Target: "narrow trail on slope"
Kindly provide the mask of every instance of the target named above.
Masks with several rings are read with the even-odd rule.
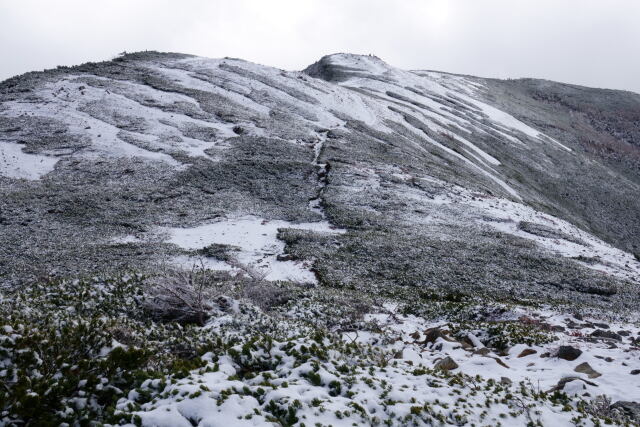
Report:
[[[321,215],[322,220],[327,220],[323,205],[323,194],[328,182],[328,163],[320,163],[320,158],[323,152],[329,130],[324,130],[316,133],[319,140],[313,145],[314,153],[314,157],[311,163],[316,168],[317,174],[317,188],[316,196],[309,201],[309,206],[311,210]]]

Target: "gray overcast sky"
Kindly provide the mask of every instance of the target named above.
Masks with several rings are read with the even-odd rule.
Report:
[[[393,2],[389,0],[227,0],[184,0],[180,1],[148,0],[73,1],[69,0],[0,0],[0,80],[28,71],[113,58],[120,51],[154,50],[183,52],[212,57],[232,56],[286,69],[301,69],[326,54],[338,52],[373,53],[392,65],[408,69],[432,69],[490,77],[537,77],[591,86],[632,90],[640,94],[640,0],[401,0]]]

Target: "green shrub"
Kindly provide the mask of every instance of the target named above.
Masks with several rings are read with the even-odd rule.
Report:
[[[4,292],[0,297],[0,360],[3,360],[4,370],[0,372],[0,403],[7,422],[46,426],[93,420],[117,422],[128,416],[115,412],[115,404],[127,391],[136,389],[147,379],[160,379],[162,383],[169,377],[184,377],[193,369],[203,366],[203,361],[198,357],[206,350],[220,345],[215,340],[197,335],[194,328],[154,323],[148,320],[141,306],[143,277],[133,275],[104,280],[51,280],[26,286],[15,292]],[[143,403],[146,395],[142,392],[137,403]]]

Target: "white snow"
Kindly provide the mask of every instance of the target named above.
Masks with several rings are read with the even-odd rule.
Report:
[[[234,246],[240,249],[236,258],[240,264],[254,268],[264,273],[266,280],[288,280],[311,283],[315,283],[316,279],[314,274],[310,271],[308,262],[286,261],[277,261],[277,256],[284,253],[285,244],[277,238],[278,228],[290,228],[327,233],[344,233],[344,230],[333,228],[327,222],[303,223],[295,224],[287,221],[277,220],[270,221],[251,216],[237,218],[224,220],[192,228],[171,228],[160,230],[169,236],[166,242],[175,244],[181,248],[191,250],[204,248],[212,244],[221,244]],[[186,262],[183,257],[181,263]]]
[[[590,233],[562,219],[539,211],[523,203],[505,198],[476,193],[459,186],[448,184],[443,181],[426,177],[418,178],[428,181],[443,189],[438,195],[432,195],[412,186],[400,185],[394,190],[402,193],[402,197],[413,201],[425,207],[428,214],[417,215],[411,212],[398,212],[397,218],[414,223],[430,224],[435,223],[448,224],[452,222],[451,214],[455,216],[457,221],[472,223],[535,242],[541,249],[550,251],[559,256],[571,259],[585,267],[613,275],[640,285],[640,263],[633,254],[616,248]],[[559,236],[546,237],[528,232],[518,225],[522,222],[530,223],[550,229]],[[376,171],[370,171],[367,182],[375,182],[377,175]],[[408,178],[416,178],[408,174]],[[440,209],[446,206],[450,209]]]
[[[573,258],[581,256],[598,259],[595,263],[581,263],[585,266],[636,282],[640,281],[640,263],[633,255],[616,248],[604,242],[600,239],[559,218],[538,211],[526,205],[505,199],[493,198],[477,198],[465,202],[482,209],[486,215],[482,221],[500,231],[534,241],[543,247],[565,257]],[[528,233],[517,226],[520,221],[530,222],[548,227],[583,242],[583,244],[559,238],[548,238]],[[487,217],[497,218],[497,221],[486,221]]]
[[[518,120],[509,114],[477,99],[478,92],[486,89],[484,87],[464,77],[434,72],[410,72],[394,68],[375,57],[341,54],[331,56],[331,62],[348,67],[358,68],[362,70],[361,74],[369,75],[374,77],[383,75],[387,82],[358,76],[341,83],[345,87],[354,86],[373,89],[386,99],[393,101],[393,105],[397,107],[399,101],[385,95],[387,91],[391,91],[420,104],[425,105],[431,109],[427,111],[413,103],[410,108],[418,109],[426,115],[440,120],[453,121],[458,124],[463,124],[478,131],[483,132],[479,124],[486,117],[495,130],[506,132],[513,130],[520,132],[535,140],[542,142],[551,142],[568,151],[571,149]],[[436,95],[447,99],[451,94],[475,107],[478,112],[475,119],[452,110],[444,104],[425,95]],[[514,142],[519,141],[511,135],[504,135]],[[406,90],[407,86],[414,90]]]
[[[556,385],[560,379],[571,376],[585,379],[597,385],[593,386],[581,381],[570,382],[572,387],[563,391],[582,395],[587,392],[591,398],[605,394],[613,400],[640,401],[640,381],[634,381],[629,371],[640,368],[640,349],[629,344],[619,343],[614,348],[608,340],[592,341],[583,339],[596,329],[595,325],[573,329],[567,326],[568,321],[584,324],[568,315],[549,310],[535,310],[516,307],[506,314],[504,320],[517,322],[538,321],[554,326],[566,327],[564,331],[553,333],[558,339],[548,344],[534,345],[517,344],[509,348],[507,356],[491,352],[487,355],[472,353],[483,346],[476,344],[474,349],[465,349],[458,343],[439,338],[431,345],[425,346],[418,343],[424,339],[424,330],[435,327],[448,329],[443,322],[426,322],[420,318],[413,316],[378,314],[368,316],[383,328],[397,333],[400,339],[396,347],[403,352],[403,358],[408,358],[416,364],[431,366],[440,358],[450,356],[460,366],[455,370],[473,376],[478,375],[499,381],[503,377],[507,377],[515,384],[521,381],[529,382],[537,389],[547,391]],[[554,357],[555,351],[562,345],[574,346],[583,352],[575,361],[568,361]],[[640,333],[640,327],[635,323],[607,322],[611,331],[625,330],[634,337]],[[602,375],[594,379],[575,371],[576,366],[585,362]],[[361,335],[359,341],[375,340],[376,336]],[[536,352],[528,356],[518,357],[527,348]],[[598,318],[586,318],[585,321],[598,322]],[[498,358],[506,367],[498,363]],[[412,337],[417,332],[418,338]],[[544,357],[545,352],[551,356]]]
[[[277,139],[276,130],[269,128],[271,110],[280,106],[291,106],[301,136],[312,132],[320,126],[333,129],[345,124],[345,117],[362,122],[380,132],[393,133],[386,123],[393,121],[410,128],[400,113],[389,110],[389,106],[417,116],[428,127],[438,133],[447,134],[468,148],[469,159],[446,147],[446,141],[429,138],[429,142],[457,157],[476,172],[487,176],[517,200],[519,195],[492,167],[500,166],[500,161],[469,139],[471,130],[483,133],[489,128],[517,144],[522,144],[511,132],[520,132],[537,141],[562,145],[504,112],[478,100],[477,93],[484,87],[463,77],[430,72],[410,72],[397,69],[372,56],[340,54],[330,57],[331,62],[361,70],[359,75],[339,84],[329,83],[295,72],[288,72],[240,60],[226,59],[189,58],[169,61],[153,66],[153,70],[185,88],[220,95],[245,111],[246,115],[239,123],[224,122],[202,110],[198,100],[182,93],[158,90],[146,85],[124,80],[117,82],[118,90],[109,90],[83,83],[83,79],[108,80],[102,77],[87,75],[70,75],[57,82],[50,83],[36,93],[44,102],[9,102],[6,114],[14,116],[29,114],[61,120],[68,125],[70,133],[89,137],[91,145],[72,156],[99,157],[103,156],[132,157],[164,162],[177,168],[185,167],[170,155],[180,152],[217,161],[219,156],[207,154],[206,150],[226,148],[222,141],[235,136],[233,127],[240,124],[247,135],[262,136],[268,133]],[[104,105],[106,115],[115,114],[142,120],[146,125],[145,131],[132,133],[140,142],[134,145],[119,139],[120,128],[81,111],[89,102]],[[185,136],[181,129],[191,125],[216,129],[216,141],[207,142]],[[207,118],[203,120],[155,107],[177,105],[187,105]],[[247,77],[226,68],[224,63],[270,79],[270,83]],[[466,103],[468,111],[458,111],[442,99]],[[303,101],[292,94],[294,90],[317,102]],[[136,102],[130,94],[153,102],[144,105]],[[400,95],[403,99],[392,97],[391,92]],[[376,80],[382,75],[386,81]]]
[[[472,99],[473,103],[481,108],[484,114],[485,114],[493,121],[498,123],[507,129],[514,129],[523,133],[534,139],[546,139],[558,145],[565,150],[571,152],[572,150],[554,139],[545,135],[520,121],[516,119],[512,116],[496,108]]]
[[[123,236],[119,236],[110,240],[110,243],[115,244],[124,244],[141,243],[142,241],[141,239],[136,236],[132,235],[125,235]]]
[[[607,341],[589,341],[582,338],[595,329],[586,322],[599,320],[585,317],[584,321],[552,311],[512,307],[502,315],[501,321],[530,322],[565,327],[565,331],[552,333],[558,340],[547,344],[535,345],[515,344],[503,355],[484,347],[474,334],[469,335],[473,345],[465,348],[456,340],[439,337],[432,343],[424,343],[426,329],[436,327],[446,331],[447,324],[399,314],[394,304],[386,304],[386,310],[366,315],[365,320],[377,325],[378,332],[343,333],[345,343],[369,344],[395,355],[383,366],[369,362],[360,367],[358,361],[333,349],[321,360],[299,360],[274,341],[266,354],[264,349],[253,350],[253,357],[264,357],[269,361],[278,361],[275,369],[262,368],[255,376],[239,379],[237,362],[225,355],[218,357],[214,367],[212,352],[202,356],[209,365],[201,370],[194,370],[188,377],[168,383],[158,398],[143,404],[136,413],[144,426],[181,426],[188,419],[200,426],[251,426],[268,424],[266,407],[274,405],[286,408],[295,404],[295,416],[306,425],[328,425],[341,426],[377,424],[373,420],[395,420],[397,424],[403,424],[404,417],[426,404],[432,412],[444,415],[442,425],[460,425],[460,420],[450,417],[454,409],[464,410],[466,423],[470,425],[525,425],[533,419],[550,426],[574,426],[575,411],[566,411],[561,404],[551,405],[548,400],[531,398],[532,393],[551,390],[563,378],[569,376],[584,379],[595,386],[577,379],[566,384],[563,392],[589,400],[604,395],[613,400],[637,401],[640,397],[640,382],[634,381],[629,371],[639,368],[640,350],[623,341],[613,348]],[[458,365],[450,376],[442,377],[428,371],[443,357],[451,357]],[[574,362],[553,357],[560,345],[572,345],[583,352]],[[631,336],[637,336],[640,330],[637,324],[608,322],[612,331],[626,330]],[[288,347],[300,350],[317,344],[303,338],[293,338]],[[601,375],[595,378],[575,371],[576,367],[586,362]],[[342,383],[342,393],[329,394],[331,381]],[[215,330],[231,319],[215,319],[206,327]],[[518,406],[517,400],[533,405],[528,412]],[[145,391],[158,383],[148,380],[140,388]],[[121,409],[127,408],[129,400],[122,398],[116,406]],[[338,365],[351,371],[346,377],[339,374]],[[307,374],[314,371],[319,381],[311,382]],[[409,419],[419,424],[430,424],[419,417]],[[503,386],[498,389],[488,384],[488,378]],[[587,417],[580,425],[593,426],[593,421]],[[533,350],[533,354],[519,357],[524,349]],[[570,322],[582,324],[580,329],[571,329]]]
[[[55,157],[37,154],[24,153],[23,148],[26,146],[22,144],[0,141],[0,175],[11,178],[33,180],[37,180],[48,173],[54,170],[55,166],[59,159]]]
[[[517,200],[521,200],[521,198],[515,189],[514,189],[501,179],[495,175],[453,150],[438,142],[426,135],[422,135],[423,138],[430,143],[453,156],[458,158],[481,174],[486,176],[492,180]],[[421,131],[408,123],[406,124],[417,132]],[[415,145],[424,151],[427,151],[416,143]]]

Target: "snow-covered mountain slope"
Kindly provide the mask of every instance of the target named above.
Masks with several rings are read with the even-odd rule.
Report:
[[[639,201],[638,147],[634,122],[618,116],[613,126],[593,117],[592,111],[564,105],[562,95],[526,97],[513,89],[515,84],[435,72],[399,70],[372,56],[338,54],[325,57],[302,72],[288,72],[235,59],[209,59],[177,54],[140,53],[123,56],[109,62],[28,74],[2,82],[0,100],[1,272],[6,282],[13,282],[27,273],[56,271],[66,273],[128,267],[147,268],[160,262],[189,263],[199,259],[229,270],[237,268],[207,252],[204,247],[213,244],[228,250],[237,237],[216,235],[219,230],[235,234],[244,218],[262,226],[248,228],[253,232],[269,229],[272,242],[244,257],[268,277],[298,279],[328,285],[388,289],[402,285],[580,302],[592,305],[630,306],[637,303],[640,267],[636,256],[640,242]],[[199,247],[181,244],[176,235],[194,233],[204,227],[214,233]],[[628,104],[630,120],[637,115],[637,95],[606,91]],[[585,149],[587,143],[620,154],[624,162]],[[583,98],[598,97],[599,91],[583,89]],[[556,93],[565,86],[547,83]],[[314,227],[295,225],[316,222],[325,225]]]
[[[0,425],[103,422],[107,425],[567,425],[631,424],[640,420],[640,358],[640,95],[533,80],[503,81],[435,72],[399,70],[372,56],[338,54],[325,57],[301,72],[289,72],[236,59],[207,59],[187,55],[146,52],[121,56],[112,61],[26,74],[0,83],[0,383]]]

